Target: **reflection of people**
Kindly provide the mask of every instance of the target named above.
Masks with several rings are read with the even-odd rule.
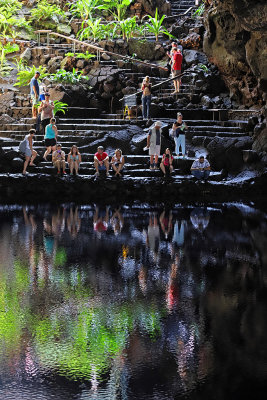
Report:
[[[95,231],[100,234],[103,232],[106,232],[108,227],[109,216],[108,207],[104,208],[100,208],[97,206],[96,205],[95,215],[94,213],[93,221],[94,231]]]
[[[150,215],[149,219],[149,223],[147,233],[147,244],[150,249],[155,256],[157,255],[158,250],[159,246],[160,232],[158,222],[157,214],[155,213],[154,213]]]
[[[184,230],[185,222],[183,219],[179,224],[179,221],[176,221],[174,226],[173,243],[175,243],[179,246],[182,246],[184,243]]]
[[[111,220],[110,218],[111,225],[113,229],[115,235],[119,234],[120,233],[122,229],[124,224],[124,220],[122,215],[121,214],[120,209],[115,209],[114,213],[112,215]]]
[[[210,174],[210,165],[208,161],[203,157],[205,156],[200,156],[199,159],[194,161],[191,167],[191,171],[193,176],[198,180],[202,180],[207,181]]]
[[[190,219],[195,229],[196,229],[202,232],[203,231],[206,229],[209,223],[209,220],[210,218],[208,210],[206,208],[196,207],[198,208],[194,208],[190,215]]]
[[[176,255],[175,259],[171,266],[171,269],[169,281],[167,288],[166,299],[167,305],[167,307],[171,312],[176,305],[177,307],[179,296],[179,288],[178,284],[177,275],[179,263],[179,257],[180,256]]]
[[[74,212],[72,207],[70,210],[70,211],[69,215],[67,219],[67,224],[68,230],[72,238],[75,238],[77,235],[80,229],[81,225],[81,220],[79,217],[78,212],[78,208],[76,205]]]
[[[164,235],[165,239],[168,239],[168,237],[172,230],[172,211],[170,211],[167,215],[165,211],[165,209],[160,216],[160,223],[162,231]]]

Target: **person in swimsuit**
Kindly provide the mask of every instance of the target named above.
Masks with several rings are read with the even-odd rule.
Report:
[[[115,176],[121,176],[121,174],[120,172],[123,168],[125,161],[123,154],[122,156],[122,152],[120,149],[116,149],[115,152],[114,156],[112,158],[111,164],[113,169],[115,172]]]
[[[35,129],[30,129],[29,134],[25,136],[24,140],[25,144],[25,149],[26,150],[22,151],[25,156],[25,160],[23,170],[23,175],[26,175],[27,172],[26,171],[28,164],[31,166],[35,166],[33,163],[33,162],[37,155],[37,153],[34,149],[33,151],[33,141],[36,132]]]
[[[81,155],[76,145],[73,145],[68,155],[67,161],[69,165],[70,171],[70,175],[73,175],[73,171],[74,169],[77,176],[78,174],[79,166],[81,162]]]
[[[53,150],[53,153],[56,149],[57,137],[58,133],[57,128],[55,124],[56,122],[55,118],[51,118],[50,123],[50,124],[46,126],[44,139],[45,141],[46,150],[43,157],[47,162],[47,155],[49,155]]]

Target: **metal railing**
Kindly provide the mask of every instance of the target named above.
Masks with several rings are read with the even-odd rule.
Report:
[[[135,63],[140,64],[147,66],[151,68],[156,68],[163,71],[168,71],[168,68],[160,66],[160,65],[149,63],[140,60],[134,59],[132,57],[124,55],[120,55],[120,54],[105,50],[99,46],[94,45],[77,39],[66,36],[50,30],[38,30],[34,32],[37,34],[38,42],[39,47],[40,45],[40,39],[41,33],[46,33],[47,35],[47,43],[49,46],[50,40],[50,35],[56,36],[64,39],[73,43],[74,53],[75,51],[75,45],[77,44],[81,46],[86,46],[96,51],[97,61],[100,61],[100,54],[102,53],[106,53],[106,54],[116,58],[120,58],[121,59],[126,60],[131,63]]]

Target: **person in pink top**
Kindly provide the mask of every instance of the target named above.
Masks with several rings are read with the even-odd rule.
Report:
[[[162,160],[160,164],[160,167],[165,177],[167,172],[172,173],[173,171],[173,157],[169,148],[166,148],[165,152],[163,155]]]
[[[99,146],[94,156],[94,164],[96,171],[95,176],[99,176],[99,171],[103,171],[106,170],[106,176],[109,176],[109,157],[108,155],[104,150],[103,146]]]

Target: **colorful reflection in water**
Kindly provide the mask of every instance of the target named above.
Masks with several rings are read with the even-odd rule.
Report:
[[[267,258],[267,215],[244,205],[231,205],[200,207],[149,208],[144,206],[114,208],[110,207],[64,205],[60,207],[1,206],[0,214],[0,399],[100,399],[147,399],[163,400],[181,398],[193,399],[222,398],[260,398],[265,389],[267,374],[266,314]]]

